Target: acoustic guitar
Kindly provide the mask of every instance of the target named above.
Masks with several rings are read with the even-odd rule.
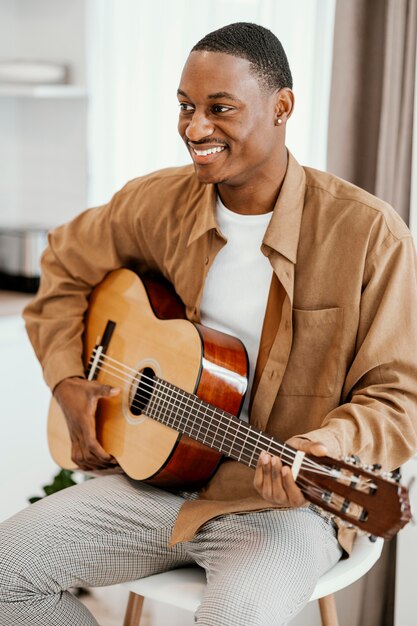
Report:
[[[122,269],[111,273],[92,293],[85,322],[84,343],[84,359],[87,378],[121,388],[119,396],[99,400],[97,415],[97,438],[130,477],[170,489],[196,490],[210,479],[224,455],[254,468],[262,450],[278,456],[291,467],[297,483],[307,499],[327,511],[370,534],[390,538],[411,519],[407,490],[379,468],[363,467],[355,456],[340,460],[303,454],[238,418],[247,387],[248,366],[245,348],[239,339],[186,320],[183,305],[173,290],[159,281],[140,278],[130,270]],[[52,398],[48,420],[48,439],[52,456],[62,468],[76,469],[71,459],[71,443],[65,419],[56,401]]]

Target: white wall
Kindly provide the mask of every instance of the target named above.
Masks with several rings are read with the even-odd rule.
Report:
[[[414,100],[414,114],[413,137],[412,171],[410,215],[410,228],[415,242],[417,242],[417,62],[416,65],[415,95]],[[416,60],[417,58],[417,49],[416,51]]]
[[[89,85],[90,95],[89,136],[91,171],[89,190],[89,203],[95,205],[108,201],[112,194],[129,179],[159,168],[189,163],[189,154],[177,132],[178,106],[176,93],[183,65],[192,46],[208,32],[226,24],[237,21],[255,22],[270,28],[282,42],[288,56],[293,75],[296,101],[295,111],[288,125],[288,145],[301,162],[320,168],[326,167],[327,129],[335,0],[298,0],[292,3],[281,0],[200,0],[194,3],[187,0],[154,0],[150,3],[131,0],[92,0],[89,5],[90,58]]]
[[[27,505],[29,496],[43,495],[42,485],[47,484],[57,469],[48,452],[46,436],[46,419],[50,395],[42,377],[41,370],[27,338],[22,319],[17,316],[2,317],[0,312],[0,395],[1,399],[0,422],[0,522]]]
[[[85,98],[47,98],[23,97],[3,94],[0,88],[0,225],[27,223],[50,226],[70,218],[86,206],[87,173],[86,121],[87,105]],[[0,0],[0,60],[24,59],[50,61],[67,64],[70,69],[70,84],[85,85],[86,64],[85,59],[85,0]]]
[[[33,224],[50,227],[69,219],[88,206],[107,201],[114,191],[131,178],[157,168],[189,162],[189,156],[176,132],[178,107],[175,95],[183,64],[192,45],[207,32],[224,24],[240,20],[259,22],[272,29],[280,38],[287,52],[293,72],[296,97],[295,113],[288,127],[288,145],[301,162],[320,168],[326,167],[327,117],[335,0],[300,0],[290,3],[279,0],[154,0],[150,3],[129,0],[0,0],[0,59],[24,58],[61,62],[70,65],[70,83],[84,87],[88,81],[89,98],[3,96],[0,88],[0,224]]]

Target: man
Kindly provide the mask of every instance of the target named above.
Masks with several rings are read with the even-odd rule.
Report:
[[[129,182],[106,206],[88,211],[52,234],[44,257],[41,289],[25,313],[29,335],[43,366],[46,379],[65,414],[72,441],[72,459],[84,470],[107,468],[116,462],[96,440],[95,415],[98,400],[119,394],[119,388],[85,380],[81,357],[83,320],[89,294],[108,272],[120,267],[159,271],[171,282],[184,303],[188,318],[239,336],[247,346],[251,368],[251,402],[246,401],[242,417],[298,449],[318,455],[361,454],[365,461],[382,463],[388,470],[397,467],[417,449],[416,380],[417,301],[415,256],[409,232],[394,211],[384,203],[336,177],[300,166],[285,148],[285,128],[293,109],[292,77],[284,51],[274,35],[262,27],[240,22],[211,33],[192,49],[179,82],[179,129],[194,165],[162,171]],[[99,477],[45,499],[1,525],[0,625],[62,625],[93,626],[97,622],[66,589],[74,585],[109,585],[195,562],[206,568],[209,583],[195,623],[206,626],[286,624],[306,603],[318,578],[341,557],[333,519],[307,503],[288,469],[276,458],[262,454],[255,472],[236,462],[225,461],[200,495],[164,491],[119,475]]]

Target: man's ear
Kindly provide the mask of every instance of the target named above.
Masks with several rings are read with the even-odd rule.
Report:
[[[294,108],[294,95],[293,91],[289,88],[283,88],[276,91],[275,117],[278,122],[280,120],[279,124],[284,125],[291,116]]]

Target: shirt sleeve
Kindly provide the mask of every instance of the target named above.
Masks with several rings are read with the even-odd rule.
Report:
[[[342,403],[325,417],[321,428],[305,433],[310,440],[324,442],[332,456],[358,454],[364,462],[379,463],[386,469],[394,469],[407,460],[417,449],[417,278],[415,250],[410,235],[399,240],[389,235],[381,246],[367,261],[365,272],[355,353],[346,377],[342,397]]]
[[[140,262],[140,247],[136,239],[131,210],[126,210],[130,197],[121,190],[108,205],[85,211],[71,222],[52,231],[49,235],[48,246],[41,259],[41,281],[39,291],[23,312],[27,331],[36,354],[42,366],[45,380],[52,390],[62,380],[70,376],[84,376],[84,368],[82,360],[82,340],[84,316],[88,305],[88,299],[92,290],[110,271]]]

